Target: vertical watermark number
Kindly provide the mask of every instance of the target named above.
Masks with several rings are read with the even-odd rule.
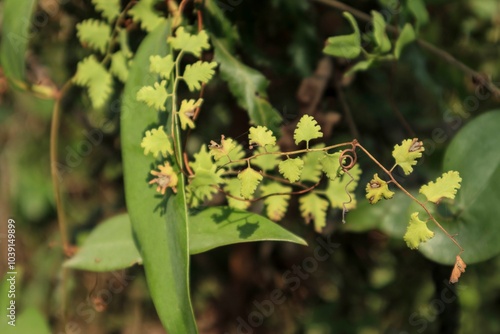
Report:
[[[15,219],[8,219],[7,232],[7,266],[8,270],[6,274],[7,286],[7,296],[9,301],[7,305],[7,323],[11,326],[16,326],[16,277],[17,273],[16,268],[16,232]]]

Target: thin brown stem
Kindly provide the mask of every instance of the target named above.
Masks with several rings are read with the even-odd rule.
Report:
[[[416,198],[410,193],[401,185],[397,182],[390,171],[388,170],[375,158],[360,144],[356,143],[356,147],[358,147],[380,168],[388,175],[392,182],[394,184],[409,197],[419,205],[427,214],[431,220],[435,223],[438,228],[442,230],[445,235],[451,239],[460,250],[461,254],[464,250],[455,238],[447,232],[441,224],[436,220],[432,214],[423,203]]]
[[[471,77],[489,90],[493,94],[498,97],[500,97],[500,89],[488,78],[464,64],[449,53],[422,39],[416,39],[417,43],[423,48],[444,60],[450,64],[456,67]],[[313,0],[315,1],[340,10],[349,12],[354,16],[363,21],[369,22],[373,19],[367,14],[343,3],[335,0]],[[387,25],[386,30],[392,33],[396,36],[399,36],[399,29],[396,27],[391,25]]]
[[[58,93],[56,98],[52,115],[50,134],[50,154],[51,176],[54,190],[58,222],[64,253],[68,256],[71,252],[71,248],[68,240],[67,225],[65,214],[61,198],[61,192],[60,185],[61,181],[58,174],[58,147],[59,131],[62,111],[61,110],[61,103],[65,95],[72,85],[72,79],[69,79]]]

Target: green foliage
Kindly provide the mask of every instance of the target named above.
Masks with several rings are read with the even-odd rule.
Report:
[[[454,199],[458,189],[460,188],[460,183],[462,180],[458,172],[454,171],[450,171],[445,173],[434,182],[431,182],[426,185],[424,185],[420,188],[420,192],[426,196],[427,200],[434,203],[439,203],[443,197],[444,198]]]
[[[97,10],[101,12],[103,17],[104,17],[109,21],[107,22],[111,22],[119,16],[120,12],[120,0],[92,0],[92,2]]]
[[[251,127],[249,131],[249,137],[248,135],[250,145],[256,144],[257,145],[266,148],[266,146],[272,146],[276,145],[276,138],[273,134],[267,127],[263,126],[260,126],[256,127]]]
[[[150,65],[149,72],[159,74],[163,78],[167,80],[169,79],[175,64],[172,54],[162,57],[155,55],[151,56],[149,60],[150,61]]]
[[[222,166],[227,164],[233,161],[242,159],[245,154],[244,154],[242,146],[230,138],[226,138],[222,135],[220,145],[212,141],[211,145],[209,146],[211,155],[213,156],[218,166]],[[237,166],[243,164],[244,162],[238,163],[232,163],[233,166]]]
[[[418,141],[418,139],[405,139],[401,145],[396,145],[392,153],[392,157],[393,156],[397,165],[401,167],[406,175],[409,175],[413,170],[413,166],[417,164],[416,159],[420,158],[424,150],[423,143]]]
[[[301,117],[301,118],[294,132],[294,140],[297,145],[302,141],[306,141],[307,147],[309,147],[309,141],[313,139],[321,138],[323,135],[321,128],[313,117],[309,115],[305,115]]]
[[[73,78],[73,82],[80,86],[87,87],[90,98],[95,109],[103,106],[111,93],[112,87],[112,76],[101,63],[98,62],[94,56],[89,56],[78,63],[76,73]]]
[[[301,158],[297,157],[298,158],[289,158],[280,162],[279,165],[279,172],[287,179],[291,182],[296,182],[300,179],[303,167],[304,167],[304,162]]]
[[[179,112],[179,117],[181,124],[181,128],[186,131],[187,127],[191,128],[191,129],[195,127],[195,125],[192,119],[194,115],[196,109],[201,107],[202,103],[203,103],[203,99],[199,98],[201,99],[196,100],[192,99],[188,100],[183,100],[180,107]]]
[[[304,166],[301,174],[300,181],[308,181],[316,183],[320,180],[321,176],[322,167],[320,163],[321,159],[325,153],[320,150],[316,151],[308,152],[303,156]],[[322,143],[316,145],[311,148],[313,149],[322,149],[325,145]]]
[[[353,33],[349,35],[338,36],[327,38],[326,45],[323,50],[324,53],[330,55],[343,58],[352,59],[357,58],[360,54],[362,49],[361,46],[361,35],[356,21],[352,14],[344,11],[343,15],[350,23],[354,31]]]
[[[322,157],[319,161],[322,170],[327,176],[330,180],[333,180],[343,173],[340,163],[341,152],[337,152],[332,154],[324,153]]]
[[[92,19],[88,19],[76,25],[77,31],[77,35],[79,39],[83,46],[88,46],[95,50],[99,51],[101,53],[105,53],[110,38],[111,32],[111,28],[108,23]]]
[[[388,37],[386,31],[386,23],[384,17],[379,12],[375,11],[371,11],[373,19],[374,33],[375,41],[377,45],[377,53],[385,53],[390,51],[391,47],[391,42]]]
[[[158,0],[139,0],[129,12],[135,22],[139,22],[142,29],[146,30],[147,32],[151,32],[157,28],[161,24],[165,24],[165,18],[161,17],[154,8],[154,7]]]
[[[422,26],[428,23],[429,21],[429,15],[425,6],[424,0],[409,0],[411,1],[407,1],[407,6],[409,10],[415,18],[416,19],[416,23],[417,29]]]
[[[218,63],[213,62],[209,63],[208,62],[198,61],[198,62],[186,66],[185,70],[182,77],[188,86],[189,90],[192,91],[198,90],[201,88],[201,84],[207,83],[213,76],[215,72],[214,70]]]
[[[228,205],[232,208],[237,209],[244,210],[249,207],[251,203],[250,201],[240,200],[241,195],[242,181],[237,178],[230,178],[226,183],[224,190],[231,196],[227,196]],[[253,199],[254,197],[253,195],[248,199]]]
[[[426,222],[420,220],[418,216],[418,212],[416,212],[411,214],[411,219],[407,228],[404,238],[409,248],[414,249],[418,249],[420,243],[425,242],[434,237],[434,232],[433,232],[427,228]]]
[[[256,166],[265,171],[274,170],[278,165],[280,160],[278,155],[272,154],[264,154],[267,153],[271,153],[280,152],[279,147],[274,146],[270,148],[258,147],[254,152],[255,155],[261,154],[260,155],[251,160],[251,164]]]
[[[370,204],[374,204],[381,200],[382,198],[386,199],[390,199],[394,196],[394,192],[390,191],[387,182],[379,178],[378,174],[376,173],[373,178],[366,186],[366,198],[369,200]]]
[[[244,170],[238,174],[238,178],[241,182],[241,188],[240,193],[243,198],[248,199],[253,195],[263,177],[261,174],[249,167]]]
[[[290,193],[292,190],[292,188],[288,186],[284,186],[277,182],[270,182],[261,186],[262,196],[268,196],[264,199],[264,203],[266,207],[266,214],[271,220],[276,221],[280,221],[284,216],[286,212],[288,207],[289,201],[291,197],[290,195],[283,195],[286,193]],[[274,194],[283,194],[281,195],[272,195]]]
[[[200,57],[202,50],[206,50],[210,48],[209,39],[207,33],[203,30],[197,34],[193,35],[185,31],[184,27],[179,27],[176,31],[175,37],[172,36],[168,38],[168,41],[174,50],[182,51],[186,53],[190,53],[197,57]]]
[[[64,266],[68,268],[98,272],[104,272],[128,268],[137,263],[141,264],[142,260],[141,256],[135,245],[132,234],[132,230],[130,222],[130,218],[128,214],[121,214],[108,219],[98,225],[85,240],[75,256],[65,262]]]
[[[146,131],[145,137],[142,139],[141,146],[144,150],[144,154],[146,155],[151,152],[155,157],[159,157],[161,153],[165,158],[167,155],[167,153],[171,155],[173,154],[173,149],[171,141],[168,136],[165,132],[162,125],[159,128]]]
[[[167,93],[166,87],[167,81],[163,79],[160,83],[154,82],[153,86],[144,86],[138,91],[136,96],[137,100],[146,103],[146,105],[160,111],[165,111],[166,109],[165,104],[169,96],[168,91]]]
[[[398,59],[399,59],[405,47],[411,43],[416,40],[416,36],[415,32],[413,28],[410,24],[407,23],[403,28],[396,42],[394,50],[394,56]]]
[[[213,195],[218,192],[216,186],[225,182],[221,177],[223,172],[222,170],[217,171],[216,166],[213,166],[209,169],[198,169],[195,175],[190,178],[189,184],[187,188],[188,194],[188,203],[192,206],[198,206],[202,204],[206,201],[212,199]]]
[[[320,233],[323,228],[326,224],[326,211],[328,207],[328,201],[320,197],[314,193],[310,193],[299,198],[300,210],[302,216],[306,221],[306,223],[311,223],[309,222],[314,221],[314,228],[316,232]]]
[[[129,71],[128,60],[123,51],[120,50],[112,54],[111,59],[111,63],[110,72],[121,81],[124,83],[127,81]]]
[[[344,209],[350,210],[356,207],[356,199],[352,193],[357,186],[360,176],[361,170],[357,164],[349,172],[349,174],[345,173],[342,175],[332,180],[329,180],[325,195],[326,195],[329,201],[332,208]]]

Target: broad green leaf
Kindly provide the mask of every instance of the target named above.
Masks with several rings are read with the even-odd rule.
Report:
[[[428,201],[436,203],[439,203],[442,198],[454,199],[458,189],[460,188],[460,183],[462,180],[458,172],[454,171],[450,171],[445,173],[434,182],[430,181],[427,185],[423,185],[420,189],[420,193],[425,195]]]
[[[436,217],[442,226],[452,235],[459,234],[455,237],[466,251],[461,255],[466,263],[470,264],[484,261],[500,254],[500,235],[494,231],[499,229],[500,204],[500,156],[497,151],[500,146],[500,133],[497,128],[500,123],[500,109],[477,116],[457,133],[449,145],[444,156],[443,171],[451,170],[459,172],[462,182],[453,204],[441,204],[441,206],[446,205],[449,214],[442,218],[441,209]],[[434,261],[449,265],[454,264],[458,249],[444,234],[436,229],[436,237],[420,247],[420,251],[427,257]]]
[[[267,100],[267,94],[268,80],[259,72],[247,66],[234,56],[234,51],[227,44],[224,40],[212,36],[211,39],[215,51],[214,58],[219,65],[219,69],[221,78],[228,83],[229,89],[236,99],[239,106],[247,111],[252,124],[266,126],[276,135],[280,133],[279,127],[282,120],[281,116],[270,104]]]
[[[308,152],[302,156],[304,162],[304,166],[302,171],[300,181],[308,181],[316,183],[320,180],[322,167],[321,166],[320,161],[324,154],[324,151],[315,151],[311,152]],[[311,147],[314,149],[323,148],[325,145],[321,143]]]
[[[144,154],[146,155],[151,152],[154,157],[159,157],[161,153],[165,158],[167,155],[167,153],[171,155],[173,154],[173,147],[171,141],[165,132],[163,126],[161,126],[157,129],[147,130],[143,140],[142,138],[141,146],[144,150]]]
[[[418,141],[415,137],[413,140],[409,139],[403,140],[402,145],[395,145],[392,155],[394,157],[396,165],[399,165],[404,171],[405,175],[409,175],[413,170],[413,166],[417,164],[416,159],[420,158],[425,149],[422,142]]]
[[[314,228],[317,233],[321,233],[324,226],[326,226],[326,212],[328,208],[328,201],[322,198],[313,192],[311,192],[306,195],[300,197],[299,202],[300,206],[299,206],[302,217],[305,219],[307,224],[314,220]]]
[[[416,40],[416,36],[415,32],[413,28],[410,24],[407,23],[403,28],[396,42],[394,50],[394,54],[397,60],[398,59],[399,59],[402,53],[402,52],[406,46]]]
[[[243,198],[248,199],[253,195],[263,177],[261,174],[249,167],[244,170],[238,174],[238,178],[241,182],[241,188],[240,193]]]
[[[111,61],[110,72],[114,75],[121,81],[124,83],[127,81],[129,70],[127,63],[128,63],[128,59],[127,58],[122,51],[116,51],[111,57]]]
[[[372,17],[373,17],[374,33],[375,41],[377,45],[376,51],[380,53],[385,53],[391,50],[391,42],[387,35],[386,30],[386,23],[384,17],[379,12],[375,11],[371,11]]]
[[[274,170],[278,165],[280,161],[279,155],[275,154],[264,154],[250,160],[250,163],[258,167],[264,171]],[[259,154],[271,152],[277,152],[280,150],[278,146],[274,146],[266,150],[264,147],[260,147],[252,154]]]
[[[262,216],[245,211],[233,209],[226,207],[210,207],[193,216],[190,216],[189,228],[190,232],[190,250],[191,254],[201,253],[220,246],[245,242],[266,241],[282,241],[295,243],[303,245],[308,245],[303,239],[286,230],[268,219]]]
[[[241,180],[237,178],[232,178],[227,181],[224,190],[234,197],[241,198],[241,186],[242,188]],[[251,202],[249,201],[236,199],[226,195],[226,197],[228,204],[231,208],[245,210],[250,206]],[[249,199],[253,199],[252,195]]]
[[[105,68],[102,64],[98,62],[94,56],[89,56],[78,63],[76,73],[73,78],[73,82],[80,86],[87,87],[90,99],[94,108],[99,108],[103,106],[108,98],[112,90],[112,76]]]
[[[31,18],[36,4],[36,0],[4,0],[2,7],[2,22],[0,50],[0,61],[4,75],[18,88],[24,87],[25,75],[25,57],[30,37],[30,32]]]
[[[333,180],[343,174],[343,171],[340,165],[340,160],[341,152],[338,152],[331,154],[325,152],[319,162],[323,172],[325,173],[330,180]]]
[[[415,17],[416,21],[417,30],[422,26],[429,22],[429,15],[427,10],[425,6],[424,0],[408,0],[407,3],[408,8],[413,15]]]
[[[111,29],[110,25],[106,22],[96,20],[92,19],[88,19],[76,25],[77,35],[80,41],[83,46],[88,46],[93,49],[98,51],[102,54],[104,54],[106,50],[111,33]]]
[[[369,58],[371,59],[363,60],[358,62],[348,70],[345,74],[345,76],[349,76],[355,73],[356,72],[365,71],[371,68],[374,63],[375,63],[376,59],[377,58]]]
[[[173,58],[174,57],[170,54],[164,57],[161,57],[157,55],[154,55],[150,57],[150,66],[149,70],[151,73],[155,73],[161,75],[159,76],[167,80],[169,79],[175,64]]]
[[[157,27],[161,24],[165,24],[165,18],[160,16],[158,12],[153,8],[158,1],[159,0],[139,0],[127,13],[132,16],[133,20],[140,23],[141,28],[149,32],[153,31]]]
[[[111,22],[120,15],[120,0],[92,0],[92,2],[95,6],[96,10],[102,12],[102,16],[106,18],[109,22]]]
[[[332,208],[344,209],[344,205],[347,210],[355,209],[357,202],[354,193],[353,193],[357,186],[361,172],[358,163],[349,171],[349,174],[345,173],[341,176],[329,181],[326,190],[326,195],[329,201]]]
[[[48,334],[52,333],[49,326],[48,321],[42,312],[36,308],[29,306],[17,315],[15,327],[11,327],[4,332],[3,330],[2,333],[8,334],[27,333]],[[4,322],[9,318],[4,317],[3,322]]]
[[[197,108],[201,107],[202,102],[203,104],[203,99],[200,98],[197,100],[192,99],[188,100],[183,100],[180,107],[179,112],[179,118],[181,123],[181,127],[184,131],[188,128],[187,127],[191,128],[191,129],[195,127],[195,125],[192,118],[194,117],[195,111]]]
[[[292,188],[288,186],[285,186],[277,182],[270,182],[261,186],[262,196],[268,196],[264,199],[264,203],[266,207],[266,214],[268,218],[274,221],[279,221],[283,218],[286,213],[291,195],[277,195],[269,196],[269,195],[273,194],[288,193],[292,192]]]
[[[379,178],[378,174],[376,173],[371,181],[367,183],[365,191],[366,191],[366,197],[370,203],[370,204],[374,204],[381,200],[382,198],[387,199],[391,199],[395,193],[390,190],[387,182]]]
[[[314,117],[309,115],[303,115],[298,123],[296,128],[294,132],[294,140],[297,145],[302,141],[306,141],[307,147],[309,147],[309,141],[314,139],[321,138],[323,134],[320,127]]]
[[[266,148],[266,146],[274,146],[276,143],[276,138],[273,134],[267,127],[263,126],[259,126],[255,127],[251,127],[249,131],[249,137],[248,135],[250,145],[256,144],[257,145]]]
[[[167,81],[163,79],[160,83],[154,81],[153,86],[144,86],[138,91],[136,96],[137,100],[146,103],[149,107],[153,107],[157,110],[164,111],[166,110],[165,104],[169,96],[166,87]],[[138,108],[137,112],[145,112],[139,109]]]
[[[169,37],[168,40],[174,50],[181,50],[186,53],[190,53],[194,55],[199,58],[203,50],[207,50],[210,48],[209,39],[207,33],[203,30],[199,32],[195,35],[189,33],[181,26],[176,30],[175,37],[173,36]]]
[[[416,212],[411,214],[411,218],[405,234],[403,238],[406,242],[409,248],[414,249],[418,249],[420,243],[425,242],[429,240],[434,237],[434,232],[428,229],[426,222],[420,220],[418,216],[418,212]]]
[[[296,182],[300,180],[301,175],[304,164],[304,162],[301,158],[297,157],[298,158],[289,158],[279,163],[279,172],[287,179],[291,182]]]
[[[141,264],[142,260],[141,256],[135,245],[133,238],[129,215],[125,213],[113,217],[106,220],[93,229],[75,255],[64,263],[64,267],[75,269],[99,272],[113,271],[130,267],[136,264]]]
[[[143,260],[149,290],[158,315],[167,331],[173,333],[198,333],[191,305],[189,291],[189,251],[187,220],[187,211],[185,199],[184,179],[177,166],[175,167],[179,177],[176,196],[169,191],[162,201],[153,188],[148,186],[146,181],[152,162],[151,158],[144,155],[140,144],[144,131],[152,124],[158,121],[156,109],[146,107],[135,99],[139,88],[144,85],[151,85],[157,80],[148,74],[145,68],[151,55],[165,56],[170,53],[166,39],[171,32],[171,25],[164,22],[144,39],[137,52],[125,87],[122,105],[121,136],[126,200],[134,234]],[[168,121],[166,128],[170,127]]]
[[[207,30],[219,37],[223,37],[232,47],[241,39],[238,32],[237,26],[232,23],[224,13],[224,9],[223,4],[218,0],[205,0],[203,4],[204,16],[204,24],[207,28]]]
[[[217,62],[210,62],[198,61],[193,64],[188,64],[185,69],[182,77],[186,83],[188,87],[191,92],[201,89],[201,83],[207,83],[213,76],[216,70],[214,70],[217,66]]]
[[[344,12],[343,15],[349,22],[354,30],[354,31],[351,35],[336,36],[328,38],[326,42],[326,45],[323,50],[324,53],[332,56],[350,59],[356,58],[360,55],[361,51],[361,37],[358,25],[353,15],[347,12]]]

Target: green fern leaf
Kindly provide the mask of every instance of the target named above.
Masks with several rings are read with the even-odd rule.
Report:
[[[345,58],[350,59],[357,58],[360,54],[362,49],[361,44],[361,36],[359,28],[354,16],[350,13],[344,11],[343,15],[350,23],[354,31],[352,34],[340,36],[336,36],[328,38],[326,42],[326,45],[323,50],[324,53],[332,56]]]
[[[263,147],[258,147],[258,149],[254,151],[253,155],[262,154],[264,155],[260,155],[250,161],[252,165],[258,166],[261,170],[265,171],[274,170],[279,163],[279,156],[275,154],[264,154],[262,153],[270,153],[279,151],[279,146],[273,146],[266,149]]]
[[[405,175],[409,175],[413,170],[413,166],[417,164],[416,159],[420,158],[424,150],[423,143],[416,138],[412,139],[407,139],[403,141],[401,145],[396,145],[392,153],[396,163],[398,165],[403,169]]]
[[[212,166],[210,170],[203,169],[199,169],[194,176],[190,177],[190,181],[187,187],[189,195],[188,194],[188,199],[190,203],[190,206],[194,207],[198,206],[202,204],[206,201],[212,199],[213,195],[219,191],[215,187],[226,182],[222,177],[223,170],[217,170],[216,166]]]
[[[189,164],[192,169],[195,173],[201,169],[203,169],[210,170],[214,164],[212,157],[212,156],[207,150],[206,146],[202,145],[199,151],[199,152],[194,154],[194,161],[190,162]]]
[[[416,212],[411,214],[411,219],[407,228],[404,238],[409,248],[414,249],[418,249],[420,243],[425,242],[434,237],[434,232],[433,232],[427,228],[426,222],[422,221],[418,218],[418,212]]]
[[[172,144],[169,138],[165,132],[162,125],[157,129],[153,129],[149,131],[146,131],[146,134],[141,143],[141,145],[144,149],[144,154],[147,155],[150,151],[155,157],[159,157],[162,153],[165,158],[167,155],[167,153],[171,155],[173,154],[173,149]]]
[[[222,166],[230,162],[244,158],[245,154],[242,146],[230,138],[224,138],[224,136],[221,136],[221,143],[219,144],[213,141],[212,140],[209,146],[211,155],[214,157],[217,166]],[[231,166],[232,167],[240,166],[246,163],[244,162],[239,162],[237,163],[232,163]]]
[[[203,102],[203,98],[202,100],[201,98],[197,100],[192,99],[188,100],[183,100],[181,104],[180,109],[178,113],[181,124],[181,127],[184,131],[188,127],[192,129],[196,126],[195,125],[192,118],[193,118],[196,109],[200,107]]]
[[[128,78],[129,70],[127,63],[128,61],[123,52],[121,51],[116,51],[111,57],[111,63],[110,72],[114,75],[121,81],[124,83],[126,82]]]
[[[374,174],[374,178],[366,185],[366,198],[369,200],[370,204],[374,204],[381,200],[382,198],[389,199],[393,197],[395,193],[389,190],[388,183],[378,177],[378,174]]]
[[[94,56],[89,56],[78,63],[76,73],[72,80],[76,84],[88,88],[88,92],[94,108],[98,108],[102,107],[108,98],[112,90],[112,75],[105,69],[103,65],[98,62]]]
[[[291,182],[296,182],[300,180],[301,175],[304,164],[304,162],[301,158],[297,157],[298,158],[289,158],[286,160],[280,162],[279,165],[279,172],[287,179]]]
[[[155,73],[160,75],[160,77],[161,77],[168,80],[169,79],[175,63],[173,59],[173,56],[171,54],[164,57],[163,57],[156,55],[150,57],[150,67],[149,69],[151,73]]]
[[[303,115],[298,124],[294,132],[294,138],[297,145],[302,141],[306,141],[308,147],[310,140],[318,138],[322,138],[323,134],[320,127],[317,122],[312,116],[308,115]]]
[[[174,50],[177,50],[192,54],[199,58],[201,55],[202,50],[207,50],[210,48],[209,39],[207,33],[203,30],[196,35],[192,35],[189,33],[181,26],[176,30],[175,37],[173,36],[169,37],[168,40]]]
[[[350,169],[349,174],[344,173],[341,177],[338,177],[333,180],[329,180],[328,185],[326,189],[326,195],[329,201],[332,208],[336,208],[343,209],[344,205],[347,210],[350,210],[356,207],[357,202],[353,192],[357,186],[361,172],[361,170],[357,164],[354,167]],[[352,176],[352,180],[349,175],[350,174]]]
[[[154,5],[159,1],[155,0],[141,0],[130,9],[128,13],[132,16],[134,22],[140,22],[140,27],[148,32],[153,31],[158,25],[165,21],[165,18],[160,16],[159,15],[154,8]]]
[[[207,62],[199,61],[195,63],[187,65],[184,72],[182,77],[188,86],[189,90],[192,92],[201,88],[201,83],[207,83],[213,76],[215,72],[214,70],[218,63],[213,62],[209,63]]]
[[[242,183],[240,179],[236,178],[233,178],[228,181],[227,181],[226,185],[223,189],[231,195],[240,198],[241,196],[241,191]],[[251,203],[250,201],[240,200],[227,196],[228,205],[233,208],[238,209],[245,210],[249,207]],[[252,195],[249,199],[253,199]]]
[[[273,134],[267,127],[263,126],[258,126],[256,127],[251,127],[249,131],[249,144],[251,145],[255,144],[262,147],[266,148],[266,146],[272,146],[276,145],[276,138]]]
[[[249,167],[243,171],[238,174],[238,178],[241,182],[241,190],[240,192],[242,197],[249,200],[256,190],[259,184],[263,177],[261,174]]]
[[[302,216],[305,220],[308,225],[312,219],[314,222],[314,228],[317,233],[320,233],[324,226],[326,226],[326,211],[328,208],[328,201],[327,201],[316,194],[312,192],[308,194],[299,198],[300,210]]]
[[[325,152],[319,162],[321,166],[322,170],[327,176],[330,180],[334,180],[335,179],[339,176],[343,174],[343,171],[340,165],[340,161],[339,161],[341,154],[341,152],[333,153],[334,154],[329,154]]]
[[[120,15],[120,0],[92,0],[92,2],[95,7],[97,11],[101,12],[103,17],[104,17],[109,21],[107,22],[111,22]]]
[[[291,197],[290,195],[278,195],[270,196],[269,195],[273,194],[282,193],[288,193],[292,191],[292,187],[285,186],[277,182],[271,182],[266,184],[261,187],[262,195],[263,196],[269,196],[264,199],[264,203],[266,207],[266,214],[271,220],[276,221],[280,221],[284,216],[286,212],[288,207],[289,201]]]
[[[428,184],[421,187],[419,192],[425,195],[428,201],[435,203],[439,203],[442,198],[454,199],[458,189],[461,187],[460,183],[462,180],[458,172],[456,171],[450,171],[445,173],[434,182],[429,182]]]
[[[315,151],[313,152],[309,152],[302,156],[304,162],[304,166],[301,175],[301,181],[308,181],[316,183],[320,180],[321,174],[321,166],[319,162],[324,153],[321,151]],[[325,145],[322,143],[311,147],[314,149],[323,148]]]
[[[158,110],[162,111],[166,110],[165,104],[169,96],[166,89],[166,80],[163,80],[159,83],[154,83],[153,87],[149,86],[145,86],[141,88],[138,92],[136,97],[138,101],[141,101],[145,103],[150,107],[153,107]]]
[[[88,19],[76,25],[77,31],[77,35],[80,41],[83,46],[87,46],[104,54],[110,38],[111,32],[111,28],[108,23],[92,19]]]

